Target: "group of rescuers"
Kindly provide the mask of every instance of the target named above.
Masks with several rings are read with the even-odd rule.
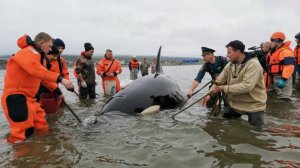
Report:
[[[299,76],[299,69],[300,59],[298,56],[300,49],[300,32],[295,36],[297,44],[294,53],[289,46],[291,42],[289,41],[285,42],[285,35],[281,32],[276,32],[271,35],[271,41],[263,44],[262,48],[265,54],[265,60],[266,64],[261,65],[258,59],[245,52],[245,45],[240,41],[236,40],[226,44],[228,61],[225,57],[214,56],[215,50],[206,47],[202,47],[202,55],[205,62],[191,86],[189,93],[191,97],[194,90],[201,82],[206,72],[211,75],[213,83],[208,94],[203,100],[203,106],[207,103],[207,107],[211,106],[215,100],[214,96],[222,94],[225,108],[223,117],[230,118],[236,118],[242,115],[248,115],[248,121],[252,126],[263,127],[264,125],[263,115],[266,107],[267,93],[274,90],[278,97],[288,99],[292,93],[292,78],[294,71],[294,66]],[[47,132],[48,126],[45,116],[45,111],[39,102],[40,96],[46,92],[51,92],[57,97],[64,100],[63,94],[59,87],[59,83],[65,86],[67,90],[74,92],[74,87],[70,80],[69,73],[65,61],[61,56],[65,48],[64,42],[58,38],[53,40],[51,36],[45,32],[41,32],[35,36],[34,41],[27,35],[20,37],[17,42],[20,50],[11,56],[7,62],[4,83],[4,87],[1,100],[4,113],[11,127],[11,132],[6,141],[13,143],[25,141],[32,133]],[[84,99],[88,97],[92,99],[96,97],[95,90],[95,69],[92,60],[94,49],[90,43],[84,43],[85,51],[81,53],[76,62],[76,66],[73,73],[77,79],[80,97]],[[105,55],[96,65],[96,73],[101,76],[104,93],[107,82],[113,83],[115,89],[113,93],[120,91],[120,83],[118,76],[122,71],[119,61],[113,57],[112,50],[107,49]],[[140,67],[135,57],[129,62],[130,75],[133,80],[137,78],[136,72],[140,69],[143,76],[148,74],[149,65],[144,58]],[[152,64],[151,73],[155,73],[155,59]]]

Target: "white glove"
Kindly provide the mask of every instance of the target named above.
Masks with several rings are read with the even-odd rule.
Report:
[[[87,88],[87,85],[85,81],[82,81],[81,83],[81,87],[86,88]]]

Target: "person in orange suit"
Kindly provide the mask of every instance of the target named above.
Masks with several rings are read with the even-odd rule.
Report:
[[[105,82],[108,81],[114,81],[116,85],[115,93],[119,92],[120,90],[120,82],[118,78],[118,76],[122,71],[121,65],[117,59],[113,58],[113,55],[112,50],[108,49],[107,48],[105,55],[103,56],[105,57],[98,61],[98,62],[96,66],[96,73],[101,76],[102,80],[102,85],[103,89],[105,94],[110,95],[113,93],[107,93],[104,91],[108,90],[105,88]]]
[[[70,80],[69,73],[67,66],[66,60],[62,57],[62,54],[65,49],[65,44],[62,39],[56,38],[53,43],[57,48],[59,52],[59,55],[55,58],[57,59],[52,59],[51,64],[51,71],[56,72],[60,74],[65,78],[68,80]]]
[[[6,70],[4,81],[4,87],[1,100],[3,110],[11,128],[11,133],[7,140],[9,142],[14,143],[26,140],[31,135],[36,131],[48,131],[48,125],[45,119],[45,112],[34,98],[39,88],[42,79],[43,80],[62,83],[67,89],[73,89],[72,83],[68,80],[64,79],[61,75],[47,70],[43,65],[43,57],[51,50],[52,44],[52,37],[46,33],[42,32],[35,36],[34,42],[30,40],[29,36],[25,35],[18,40],[18,44],[21,49],[7,61]]]
[[[268,74],[267,78],[272,80],[271,81],[270,86],[268,90],[268,94],[271,95],[273,94],[271,93],[275,93],[277,97],[282,99],[289,100],[290,100],[290,96],[292,95],[292,77],[294,70],[294,64],[295,60],[293,51],[292,50],[289,46],[291,42],[289,41],[284,42],[286,38],[284,33],[280,32],[276,32],[271,35],[271,50],[268,54],[266,58],[267,62],[267,74]]]

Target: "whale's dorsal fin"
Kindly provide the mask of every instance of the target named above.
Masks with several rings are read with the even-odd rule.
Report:
[[[156,61],[157,59],[156,66],[156,74],[164,74],[163,69],[162,71],[160,56],[161,58],[161,50],[162,46],[160,46],[157,57]]]

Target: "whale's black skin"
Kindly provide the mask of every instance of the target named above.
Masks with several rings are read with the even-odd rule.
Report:
[[[107,113],[111,111],[117,111],[131,115],[142,112],[145,109],[153,105],[160,105],[160,109],[172,109],[178,107],[183,103],[186,98],[175,81],[168,77],[164,75],[161,67],[160,60],[160,55],[161,47],[160,47],[157,58],[156,74],[147,75],[132,82],[127,86],[119,92],[112,97],[104,106],[101,111],[101,113]]]

